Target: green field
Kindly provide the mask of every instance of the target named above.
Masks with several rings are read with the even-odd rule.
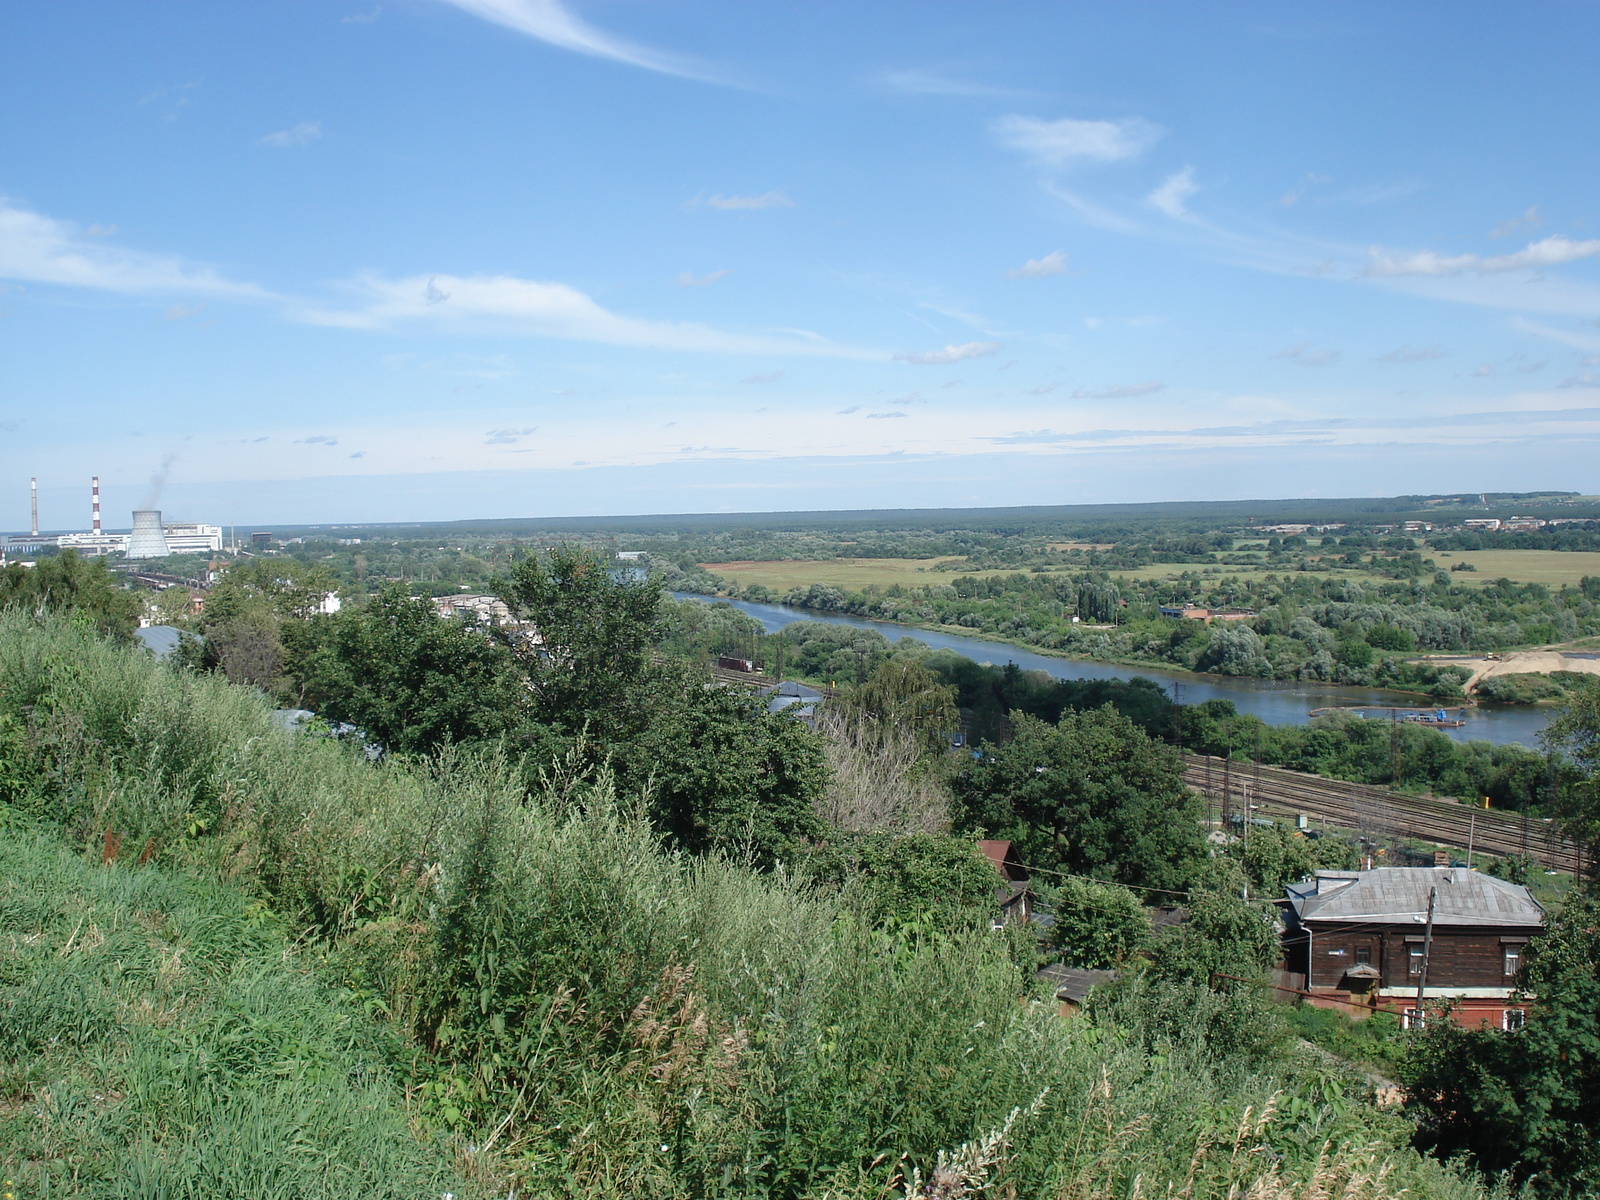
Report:
[[[932,569],[936,564],[961,561],[956,555],[937,558],[916,559],[866,558],[852,559],[748,561],[701,564],[708,570],[726,579],[745,585],[758,583],[779,592],[821,583],[856,591],[871,584],[886,588],[894,584],[910,587],[949,582],[958,575]],[[974,575],[1007,574],[1011,571],[975,571]]]
[[[1600,577],[1600,551],[1496,550],[1443,552],[1429,550],[1424,555],[1433,558],[1439,567],[1447,570],[1457,562],[1470,562],[1477,571],[1455,573],[1453,579],[1464,584],[1489,582],[1502,577],[1519,582],[1536,582],[1558,587],[1564,584],[1576,586],[1584,576]]]

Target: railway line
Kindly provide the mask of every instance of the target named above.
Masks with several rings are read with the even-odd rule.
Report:
[[[1417,796],[1265,766],[1186,753],[1184,757],[1184,782],[1206,796],[1210,809],[1227,819],[1238,816],[1292,818],[1302,815],[1379,840],[1387,838],[1422,841],[1501,856],[1522,854],[1550,869],[1578,873],[1584,866],[1580,847],[1559,837],[1553,823],[1547,819],[1465,806],[1451,799]]]

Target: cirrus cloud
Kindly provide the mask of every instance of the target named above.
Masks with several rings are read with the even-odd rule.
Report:
[[[276,148],[287,148],[304,145],[319,139],[324,135],[319,121],[299,122],[291,128],[270,133],[259,139],[258,145]]]
[[[1079,162],[1111,162],[1134,157],[1166,133],[1161,127],[1141,118],[1127,118],[1120,120],[1084,120],[1069,118],[1051,120],[1012,114],[996,120],[991,128],[1002,146],[1022,152],[1046,167],[1059,168]]]
[[[566,50],[683,77],[706,80],[707,76],[675,56],[627,42],[593,27],[571,13],[557,0],[442,0],[484,20]]]
[[[725,211],[754,210],[794,207],[794,201],[781,189],[776,189],[757,195],[731,195],[727,196],[716,194],[706,197],[704,202],[707,206]]]
[[[209,267],[187,264],[177,257],[123,249],[99,240],[86,241],[75,225],[10,205],[0,196],[0,278],[126,293],[180,293],[265,299],[269,294],[255,285],[228,280]],[[110,234],[95,232],[96,239]]]
[[[597,343],[719,353],[786,354],[867,359],[881,357],[881,353],[842,346],[812,334],[806,340],[726,332],[700,324],[649,320],[613,313],[582,292],[565,284],[530,280],[512,276],[454,276],[434,274],[392,279],[368,273],[345,285],[359,303],[347,308],[302,308],[292,315],[305,323],[338,328],[379,330],[423,324],[462,331],[506,332]]]
[[[1132,385],[1116,385],[1097,390],[1077,389],[1072,394],[1073,399],[1127,399],[1150,394],[1164,390],[1166,385],[1158,380]]]
[[[1600,239],[1574,241],[1561,235],[1552,235],[1511,254],[1492,256],[1469,254],[1446,256],[1433,251],[1423,251],[1397,256],[1386,255],[1379,247],[1372,247],[1366,275],[1380,277],[1411,276],[1449,276],[1473,273],[1494,273],[1554,266],[1600,255]]]
[[[952,344],[939,351],[925,352],[904,352],[893,355],[895,360],[922,365],[946,365],[996,354],[1004,347],[1002,342],[970,342],[958,345]]]
[[[1183,218],[1189,216],[1186,201],[1200,189],[1194,178],[1194,167],[1187,166],[1173,174],[1149,194],[1147,202],[1160,211],[1174,218]]]
[[[1067,268],[1067,254],[1063,251],[1057,250],[1040,258],[1028,260],[1020,267],[1008,270],[1006,274],[1008,279],[1042,278],[1062,274]]]

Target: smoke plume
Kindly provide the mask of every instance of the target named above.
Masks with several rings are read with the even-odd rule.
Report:
[[[149,510],[157,507],[171,467],[177,456],[173,453],[168,453],[163,458],[159,467],[152,475],[146,493],[137,507],[141,510]]]

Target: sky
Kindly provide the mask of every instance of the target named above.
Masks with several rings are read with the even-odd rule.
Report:
[[[1547,489],[1600,493],[1600,10],[1596,0],[1490,4],[1038,3],[643,0],[274,0],[272,4],[75,2],[0,5],[0,528],[26,528],[29,476],[39,477],[43,528],[85,528],[90,475],[101,476],[109,528],[151,499],[173,519],[256,525],[559,515],[1019,505]]]

